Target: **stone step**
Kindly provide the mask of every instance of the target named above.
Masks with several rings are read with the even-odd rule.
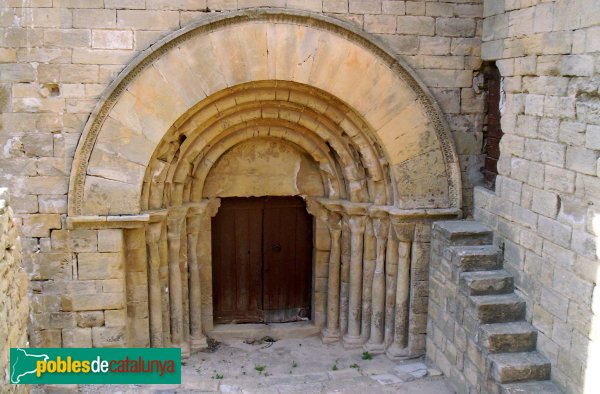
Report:
[[[493,239],[493,233],[490,228],[476,221],[460,220],[455,220],[453,221],[445,221],[435,222],[433,225],[433,231],[438,233],[443,238],[453,245],[478,245],[491,244]]]
[[[551,381],[536,381],[532,382],[513,383],[501,385],[501,393],[504,394],[563,394],[561,390]]]
[[[514,322],[508,323],[485,324],[480,326],[479,331],[479,344],[491,353],[503,353],[526,352],[535,350],[537,337],[537,330],[530,324],[526,322]]]
[[[507,294],[503,295],[494,295],[472,296],[468,297],[474,310],[474,315],[481,324],[513,322],[524,319],[525,311],[525,302],[519,297],[514,294]]]
[[[488,356],[491,363],[490,368],[490,375],[497,383],[509,383],[536,380],[548,380],[550,377],[550,363],[542,356],[537,352],[524,352],[522,353],[505,353],[493,354]]]
[[[493,271],[483,271],[465,272],[460,275],[460,289],[463,294],[468,295],[484,295],[507,294],[513,292],[514,288],[513,284],[514,280],[513,276],[505,270],[495,270]]]
[[[460,272],[487,271],[494,270],[499,270],[503,268],[502,255],[500,249],[492,245],[484,245],[482,246],[455,246],[446,248],[444,252],[444,258],[451,262],[452,266]]]

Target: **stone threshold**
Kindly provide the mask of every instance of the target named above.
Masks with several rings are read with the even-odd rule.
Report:
[[[257,324],[216,324],[213,329],[207,332],[207,336],[219,341],[223,341],[237,339],[248,339],[257,340],[267,336],[276,339],[304,338],[320,334],[320,328],[310,321],[303,321],[299,322],[279,323]]]

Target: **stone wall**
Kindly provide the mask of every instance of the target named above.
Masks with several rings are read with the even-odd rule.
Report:
[[[29,303],[27,298],[28,284],[27,276],[21,265],[22,260],[20,240],[18,226],[15,220],[12,209],[9,203],[8,189],[0,188],[0,387],[6,385],[8,392],[28,392],[25,386],[9,386],[9,359],[10,347],[28,347],[27,329],[29,310]]]
[[[502,140],[496,191],[475,189],[475,217],[495,229],[498,244],[504,248],[505,266],[515,277],[515,284],[522,297],[527,300],[527,317],[539,331],[537,349],[552,361],[552,378],[569,393],[589,391],[598,386],[599,298],[596,285],[598,278],[598,237],[600,233],[600,220],[598,208],[600,185],[598,159],[600,147],[600,98],[598,89],[600,80],[600,3],[596,1],[561,1],[551,2],[490,0],[484,2],[482,59],[496,62],[502,75],[505,99],[502,109],[502,128],[505,134]]]
[[[121,70],[139,53],[167,34],[214,13],[251,7],[281,7],[307,10],[347,21],[385,42],[401,57],[413,67],[438,100],[445,114],[456,141],[462,167],[464,206],[469,211],[472,201],[472,185],[479,181],[483,96],[472,86],[480,64],[481,1],[448,1],[314,0],[197,0],[193,1],[145,0],[8,0],[0,13],[0,25],[4,46],[0,51],[0,104],[2,111],[0,130],[0,179],[10,187],[14,196],[14,208],[23,226],[24,261],[33,282],[32,303],[34,307],[31,342],[35,346],[103,346],[123,343],[125,322],[124,270],[119,266],[123,253],[122,234],[103,230],[66,230],[66,220],[68,183],[74,151],[85,123],[102,93]],[[109,269],[100,262],[109,257]],[[106,297],[91,296],[99,292],[107,293]]]

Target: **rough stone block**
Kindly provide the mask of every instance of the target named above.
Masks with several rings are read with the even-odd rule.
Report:
[[[596,161],[598,158],[598,151],[584,148],[569,146],[566,152],[566,168],[582,173],[590,175],[596,175]]]
[[[179,13],[176,11],[149,11],[117,10],[117,26],[125,28],[141,29],[146,30],[173,30],[179,28]]]
[[[124,277],[123,260],[122,254],[118,253],[78,253],[78,276],[80,280],[97,279],[118,279]]]
[[[430,17],[420,16],[397,16],[397,27],[396,31],[400,34],[409,34],[429,36],[433,36],[435,31],[435,19]]]
[[[125,304],[125,295],[122,293],[104,293],[100,295],[98,294],[79,294],[75,296],[67,295],[62,297],[61,304],[63,310],[68,311],[88,311],[108,309],[122,309]]]
[[[66,328],[62,330],[63,346],[68,348],[71,347],[79,347],[77,348],[86,347],[92,347],[92,328]]]
[[[61,229],[61,222],[60,215],[56,214],[33,214],[27,216],[23,218],[23,224],[22,229],[23,233],[27,236],[34,237],[49,237],[51,229]]]
[[[98,252],[118,252],[124,250],[124,243],[122,230],[116,229],[109,229],[105,230],[98,230]]]
[[[382,9],[382,4],[381,0],[349,0],[349,12],[355,14],[380,14]]]
[[[116,21],[117,11],[109,9],[80,9],[73,11],[73,27],[86,29],[93,28],[112,28],[116,27]]]
[[[92,30],[92,48],[105,49],[133,49],[133,32],[125,30]]]
[[[435,26],[435,30],[437,35],[453,37],[468,37],[474,35],[475,31],[475,21],[470,18],[447,18],[441,17],[436,19]]]
[[[392,15],[365,15],[364,20],[364,27],[365,31],[372,33],[394,33],[396,30],[396,17]]]
[[[87,311],[85,312],[78,312],[76,316],[77,327],[95,327],[104,325],[104,312],[100,311]]]
[[[92,342],[94,347],[121,347],[125,346],[126,342],[126,331],[125,327],[92,327]]]
[[[405,1],[395,0],[384,0],[382,3],[382,13],[389,15],[405,15],[406,11],[406,6]],[[325,1],[323,3],[325,6]]]

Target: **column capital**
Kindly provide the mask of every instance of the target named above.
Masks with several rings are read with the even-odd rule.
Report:
[[[201,224],[202,222],[202,216],[198,214],[194,215],[188,215],[187,218],[186,225],[187,233],[192,235],[196,235],[199,233]]]
[[[169,208],[167,216],[167,234],[169,238],[179,238],[181,234],[181,230],[183,222],[187,214],[187,207],[179,206],[175,207]]]
[[[192,216],[195,215],[212,217],[216,215],[221,203],[221,198],[211,198],[209,199],[205,199],[199,202],[185,204],[184,206],[188,207],[188,216]]]
[[[162,230],[162,222],[152,222],[154,223],[149,223],[146,228],[146,236],[149,243],[158,243],[161,236]]]
[[[366,218],[365,216],[352,215],[348,215],[348,220],[352,235],[359,234],[364,234],[365,230]]]
[[[389,231],[389,219],[386,217],[375,217],[377,218],[373,218],[373,226],[376,238],[379,240],[384,240],[388,237]]]
[[[328,220],[328,213],[326,207],[322,204],[316,199],[312,198],[306,198],[305,200],[308,213],[319,219],[319,220],[326,221]]]
[[[415,223],[406,222],[398,219],[392,216],[391,220],[392,226],[395,232],[397,239],[401,242],[412,242],[414,234]]]

